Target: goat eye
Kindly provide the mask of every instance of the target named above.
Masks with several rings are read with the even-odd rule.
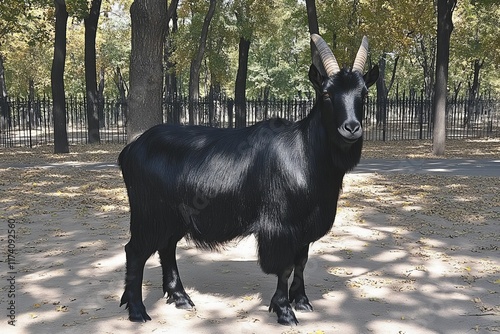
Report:
[[[323,91],[322,97],[323,95],[323,99],[330,99],[330,97],[329,93],[325,91],[324,93]]]

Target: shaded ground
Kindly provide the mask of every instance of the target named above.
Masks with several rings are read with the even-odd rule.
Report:
[[[70,147],[74,153],[62,157],[51,155],[51,148],[0,150],[0,242],[4,255],[8,248],[8,218],[15,221],[16,245],[16,263],[11,271],[7,268],[6,255],[1,259],[0,307],[6,315],[9,301],[16,300],[16,327],[9,326],[4,314],[0,323],[1,333],[187,333],[430,333],[500,333],[500,226],[500,178],[494,177],[392,173],[352,173],[347,176],[335,225],[329,234],[313,245],[306,273],[306,289],[315,309],[312,313],[296,313],[300,323],[296,328],[277,325],[275,315],[266,311],[275,287],[275,278],[262,273],[256,263],[255,248],[251,238],[230,245],[221,253],[202,252],[183,242],[178,252],[179,266],[183,281],[196,305],[195,311],[178,310],[166,304],[161,291],[161,269],[156,255],[148,261],[143,288],[146,306],[153,320],[144,324],[129,323],[126,311],[118,306],[123,287],[125,255],[122,248],[128,240],[128,204],[120,173],[114,165],[120,146],[100,146]],[[431,159],[429,142],[369,143],[365,145],[364,158]],[[447,142],[447,158],[500,159],[500,141],[477,141]],[[9,297],[10,286],[7,278],[15,276],[15,298]],[[90,162],[102,162],[99,168],[81,167]]]

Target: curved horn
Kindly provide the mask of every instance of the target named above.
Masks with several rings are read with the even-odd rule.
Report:
[[[335,74],[340,71],[340,69],[335,57],[327,44],[322,37],[316,34],[311,34],[311,38],[315,45],[318,51],[324,67],[328,76],[331,76]]]
[[[364,65],[365,65],[368,54],[368,39],[365,35],[362,40],[362,42],[356,56],[352,69],[352,71],[357,71],[361,73],[363,73]]]

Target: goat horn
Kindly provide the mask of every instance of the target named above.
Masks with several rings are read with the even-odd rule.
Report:
[[[366,62],[368,54],[368,39],[365,35],[362,40],[362,42],[356,56],[352,69],[352,71],[357,71],[361,73],[363,73],[364,66]]]
[[[316,34],[311,34],[311,38],[315,45],[318,51],[324,67],[328,76],[331,76],[335,74],[340,71],[340,69],[336,59],[329,47],[322,37]]]

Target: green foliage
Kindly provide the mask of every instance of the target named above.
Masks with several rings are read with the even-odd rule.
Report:
[[[185,71],[189,71],[190,65],[198,46],[204,18],[206,13],[208,10],[209,1],[205,0],[201,1],[192,0],[181,2],[178,9],[178,15],[180,23],[177,33],[173,36],[175,48],[175,52],[172,57],[172,61],[176,64],[176,72],[180,74]],[[217,19],[214,16],[214,21]]]
[[[29,12],[29,8],[28,4],[24,1],[9,1],[7,4],[7,1],[0,1],[0,45],[3,44],[4,40],[9,34],[23,30],[23,19],[29,19],[30,15]]]
[[[67,9],[69,15],[77,19],[81,19],[85,18],[88,14],[88,10],[90,6],[91,1],[85,0],[65,0],[66,5]]]
[[[233,81],[233,74],[235,70],[232,61],[231,56],[237,52],[237,36],[233,21],[234,17],[231,18],[229,4],[221,1],[216,4],[218,5],[210,26],[210,31],[207,42],[206,56],[208,69],[210,73],[210,80],[215,84],[219,84],[224,87],[231,86]]]
[[[496,1],[463,0],[459,2],[459,5],[454,16],[454,23],[455,27],[452,37],[451,51],[454,56],[451,60],[451,67],[450,76],[452,81],[457,82],[463,82],[464,90],[468,83],[472,81],[474,66],[476,60],[482,63],[481,77],[483,75],[483,89],[494,90],[498,91],[500,88],[500,83],[498,79],[500,56],[498,44],[500,41],[500,4]]]
[[[10,92],[15,95],[21,95],[26,96],[28,92],[29,81],[34,80],[36,90],[41,94],[51,90],[47,89],[50,84],[50,72],[53,50],[51,43],[52,38],[52,12],[46,8],[41,8],[33,7],[30,9],[26,8],[25,13],[17,17],[18,22],[16,28],[11,30],[9,36],[3,36],[2,44],[0,44],[0,51],[4,58],[4,64],[6,71],[6,81]]]
[[[120,1],[115,6],[107,8],[105,14],[100,18],[96,44],[97,44],[97,72],[104,68],[105,74],[105,96],[114,97],[118,95],[118,91],[116,85],[117,81],[116,74],[116,68],[120,68],[121,73],[125,81],[128,81],[130,50],[130,31],[129,8],[132,1]]]
[[[302,14],[306,12],[305,5],[292,1],[281,1],[276,4],[280,9],[280,15],[274,16],[267,26],[272,25],[272,29],[258,33],[250,50],[248,86],[248,96],[255,98],[262,98],[268,96],[283,98],[299,97],[312,92],[308,81],[307,74],[310,62],[309,39],[307,28],[307,23]],[[270,35],[269,31],[274,31]]]
[[[5,37],[0,45],[0,51],[4,57],[4,62],[8,92],[12,96],[27,96],[29,81],[33,79],[37,95],[50,94],[50,72],[53,55],[53,3],[49,5],[27,8],[25,15],[18,16],[18,27],[10,33],[9,38]],[[131,1],[117,1],[115,2],[105,2],[103,8],[104,12],[99,21],[99,26],[96,43],[97,51],[97,68],[99,72],[102,67],[105,71],[105,91],[107,96],[116,96],[117,92],[115,84],[116,67],[120,67],[123,76],[127,81],[128,75],[128,64],[130,53],[130,26],[128,10]],[[87,14],[89,2],[76,0],[72,2],[67,1],[69,11],[72,4],[71,11],[78,16],[68,20],[67,39],[67,54],[65,70],[65,87],[67,95],[83,95],[85,88],[84,61],[84,32],[83,19]]]
[[[210,26],[206,52],[201,71],[200,93],[207,94],[210,85],[220,86],[229,95],[233,93],[238,61],[238,44],[240,36],[251,39],[247,91],[248,98],[277,97],[283,98],[304,96],[312,92],[307,76],[310,59],[309,39],[305,2],[301,0],[218,0],[216,11]],[[431,0],[326,0],[316,1],[320,32],[333,49],[340,65],[350,66],[362,36],[366,34],[370,38],[371,64],[377,63],[381,56],[387,59],[386,80],[390,77],[395,58],[399,56],[395,85],[401,90],[411,88],[419,92],[431,79],[432,71],[424,73],[422,65],[427,60],[432,70],[436,30],[435,8]],[[50,93],[50,71],[53,49],[53,0],[16,1],[0,1],[0,52],[4,60],[8,92],[12,96],[27,94],[29,79],[34,80],[37,94]],[[500,54],[497,50],[500,39],[500,3],[494,0],[459,0],[454,16],[450,62],[450,91],[461,84],[461,94],[465,92],[473,77],[473,64],[478,59],[483,65],[480,72],[481,90],[491,90],[494,95],[500,94]],[[129,6],[133,0],[111,0],[103,2],[97,38],[97,70],[105,69],[105,95],[116,96],[115,78],[116,68],[120,68],[123,76],[127,81],[130,50]],[[190,64],[198,43],[204,17],[208,9],[209,0],[182,0],[178,6],[179,30],[172,36],[176,48],[172,57],[181,87],[187,90]],[[83,22],[90,5],[90,0],[66,0],[69,12],[66,75],[67,94],[84,94]]]

